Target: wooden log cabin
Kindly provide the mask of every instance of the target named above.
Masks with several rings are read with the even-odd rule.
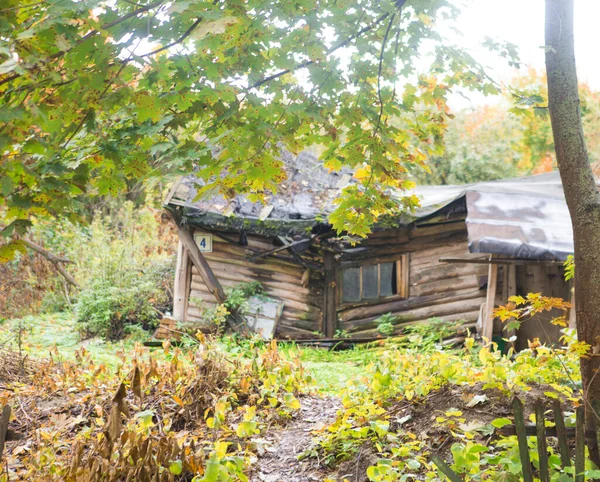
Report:
[[[330,338],[342,333],[358,338],[378,336],[379,317],[391,312],[396,333],[409,323],[424,323],[433,318],[459,322],[489,338],[502,336],[500,323],[494,320],[492,310],[511,295],[536,292],[569,299],[571,290],[563,275],[563,260],[574,250],[568,215],[558,173],[464,186],[427,186],[416,190],[422,204],[416,213],[386,220],[386,226],[377,226],[369,237],[355,244],[333,232],[326,220],[341,189],[353,181],[350,172],[327,172],[312,154],[302,153],[285,159],[288,179],[266,204],[255,203],[240,195],[231,201],[218,196],[210,199],[194,200],[201,181],[192,176],[181,177],[169,194],[165,206],[177,222],[180,232],[175,289],[174,318],[206,328],[205,311],[221,302],[225,291],[243,282],[259,281],[270,297],[283,302],[283,312],[274,332],[277,338],[303,339],[319,337]],[[537,337],[551,343],[559,338],[557,328],[547,323],[544,331],[535,323],[525,323],[518,334],[517,347],[526,347],[528,338]]]

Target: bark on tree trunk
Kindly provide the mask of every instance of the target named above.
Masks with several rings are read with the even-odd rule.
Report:
[[[576,323],[578,339],[592,346],[592,356],[581,360],[581,372],[586,402],[586,422],[591,425],[595,417],[589,402],[600,399],[600,378],[598,372],[600,362],[600,195],[590,167],[584,138],[579,105],[578,85],[574,52],[573,18],[574,0],[546,0],[546,61],[549,108],[558,165],[573,227],[575,256]],[[592,460],[598,464],[600,460],[596,440],[587,440]]]

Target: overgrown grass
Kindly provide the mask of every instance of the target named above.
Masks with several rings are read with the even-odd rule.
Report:
[[[82,340],[76,328],[76,321],[73,315],[69,313],[57,313],[49,315],[31,316],[20,319],[10,320],[0,325],[0,344],[6,344],[14,349],[18,349],[20,331],[22,349],[25,354],[33,358],[46,358],[58,356],[67,360],[75,360],[77,352],[83,348],[89,352],[91,358],[95,363],[104,364],[112,369],[122,362],[123,357],[131,353],[137,339],[133,337],[117,342],[106,342],[98,338],[93,338]]]
[[[138,336],[132,336],[117,342],[104,341],[98,337],[82,340],[77,328],[77,321],[72,313],[58,313],[49,315],[31,316],[20,319],[9,320],[0,325],[0,344],[8,342],[13,348],[17,348],[19,331],[22,331],[23,352],[34,358],[62,357],[67,360],[75,360],[78,351],[85,347],[94,363],[104,364],[111,368],[115,368],[132,353],[136,343],[144,340]],[[288,359],[298,358],[315,380],[315,389],[322,393],[333,395],[345,387],[348,381],[365,373],[366,366],[377,358],[377,352],[361,345],[351,350],[331,351],[326,348],[302,347],[292,343],[280,344],[280,352]],[[221,352],[240,355],[246,352],[250,353],[249,344],[261,342],[237,342],[225,337],[217,345]],[[147,354],[155,353],[160,357],[162,353],[161,349],[145,348]],[[146,339],[151,336],[146,332]]]

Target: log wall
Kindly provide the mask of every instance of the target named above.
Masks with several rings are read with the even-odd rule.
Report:
[[[251,235],[247,236],[248,246],[240,246],[237,242],[239,234],[221,235],[212,234],[213,244],[213,252],[202,253],[225,291],[241,283],[256,281],[260,282],[269,296],[284,302],[283,314],[278,324],[276,336],[280,338],[313,338],[315,332],[321,332],[323,328],[323,314],[322,307],[324,282],[322,271],[305,267],[287,251],[281,251],[268,257],[250,261],[250,257],[277,247],[268,238]],[[216,304],[215,298],[209,291],[196,268],[192,266],[190,287],[186,321],[202,324],[205,310],[214,308]],[[308,252],[301,259],[312,266],[322,264],[319,254]]]
[[[339,329],[348,331],[352,336],[360,337],[377,335],[377,320],[382,314],[391,313],[397,317],[397,331],[401,331],[403,324],[423,322],[434,317],[450,321],[463,321],[470,327],[474,327],[479,315],[481,304],[485,302],[487,266],[472,264],[455,264],[439,263],[439,257],[473,257],[482,255],[471,255],[468,250],[467,234],[464,220],[451,220],[447,223],[414,227],[410,229],[398,229],[375,233],[362,245],[367,250],[363,250],[354,258],[384,261],[396,259],[402,254],[409,253],[409,298],[394,297],[367,303],[346,304],[338,307]],[[346,257],[341,265],[351,264],[352,260]]]

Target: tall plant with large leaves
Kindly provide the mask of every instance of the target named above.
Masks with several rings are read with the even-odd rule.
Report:
[[[358,184],[346,189],[331,220],[337,229],[365,235],[375,218],[398,204],[385,187],[407,188],[407,166],[426,166],[428,156],[440,153],[448,115],[446,100],[449,91],[457,86],[495,92],[494,86],[470,57],[441,38],[436,26],[452,22],[458,11],[446,0],[397,0],[348,2],[344,0],[299,0],[292,2],[217,0],[209,2],[185,0],[80,0],[5,0],[0,8],[0,186],[5,242],[0,258],[6,259],[19,244],[14,235],[26,229],[31,216],[73,216],[81,197],[123,192],[130,180],[188,170],[195,164],[208,192],[216,190],[226,194],[248,192],[258,197],[275,190],[284,177],[279,152],[282,146],[294,152],[315,144],[327,146],[322,160],[333,170],[345,164],[357,169]],[[425,52],[418,68],[414,59]],[[412,206],[414,199],[404,199],[404,205]]]

